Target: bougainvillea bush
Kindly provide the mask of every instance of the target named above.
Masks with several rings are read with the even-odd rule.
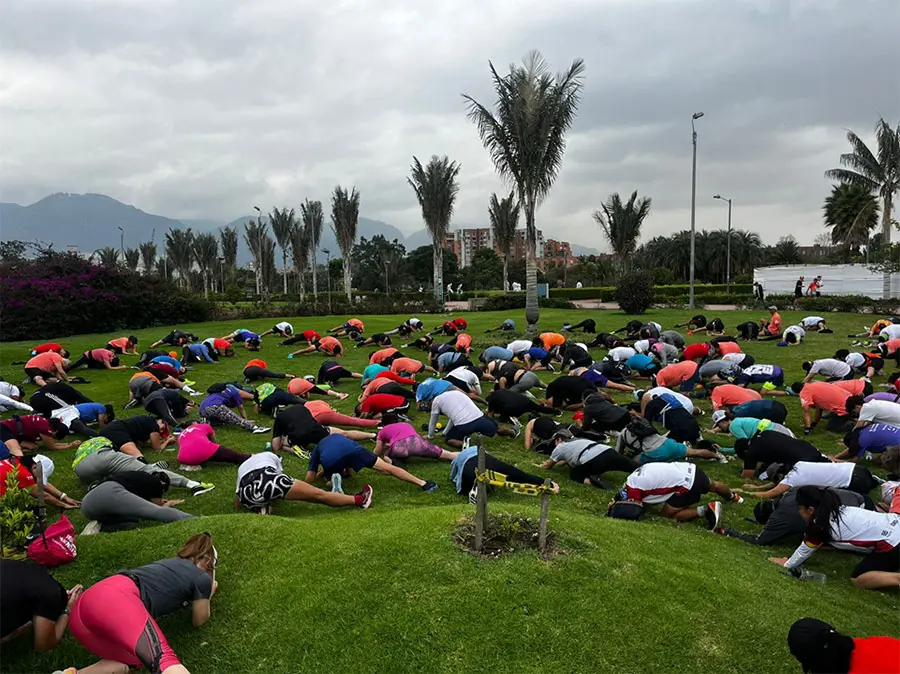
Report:
[[[110,267],[98,266],[75,254],[47,252],[34,259],[4,263],[0,267],[0,340],[7,341],[56,337],[77,334],[134,329],[185,322],[207,321],[213,313],[213,305],[202,298],[184,292],[175,285],[157,277],[144,276]]]

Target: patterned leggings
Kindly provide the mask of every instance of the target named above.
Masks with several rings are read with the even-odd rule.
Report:
[[[250,431],[255,427],[254,423],[241,417],[228,407],[224,405],[213,405],[204,408],[200,414],[204,418],[212,425],[235,425]]]

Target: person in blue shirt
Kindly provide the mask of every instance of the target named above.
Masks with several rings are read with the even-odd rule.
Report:
[[[525,352],[522,356],[523,361],[527,369],[534,371],[546,369],[551,371],[555,371],[552,361],[552,357],[547,350],[539,347],[533,346]]]
[[[779,424],[784,424],[787,416],[787,408],[781,403],[777,401],[769,399],[764,399],[760,400],[753,400],[730,407],[731,416],[736,417],[754,417],[760,419],[767,419]]]
[[[212,356],[216,353],[207,343],[197,343],[184,346],[182,352],[182,362],[185,366],[191,362],[203,362],[212,363],[216,362],[218,356]]]
[[[470,446],[461,450],[451,462],[450,473],[450,478],[455,485],[458,494],[467,494],[470,502],[475,503],[476,495],[476,475],[478,446]],[[485,452],[485,469],[505,475],[507,480],[511,482],[540,486],[544,484],[544,478],[530,474]],[[559,485],[554,482],[550,482],[554,493],[559,493]]]
[[[891,446],[900,445],[900,427],[889,424],[876,423],[857,428],[846,434],[843,439],[845,450],[834,458],[855,462],[868,453],[875,454],[882,454]]]
[[[762,364],[755,364],[743,368],[741,372],[736,378],[736,384],[746,387],[756,384],[762,384],[763,387],[770,390],[784,385],[784,373],[782,368],[776,365]]]
[[[509,361],[513,359],[514,354],[509,350],[501,346],[492,346],[485,349],[480,355],[478,360],[482,363],[488,363],[495,360]]]
[[[431,401],[443,392],[456,388],[451,383],[445,380],[432,378],[428,378],[418,385],[415,392],[418,410],[427,410],[430,406]]]
[[[433,493],[439,488],[436,482],[422,480],[403,469],[390,463],[346,436],[331,433],[317,444],[310,457],[305,481],[310,484],[324,476],[334,492],[343,493],[342,481],[344,477],[350,477],[366,467],[415,485],[427,493]]]
[[[101,428],[115,419],[114,406],[93,402],[88,403],[80,403],[75,405],[81,421],[85,423],[98,423]]]
[[[149,365],[161,363],[168,365],[180,372],[183,372],[185,368],[181,362],[170,354],[165,355],[160,355],[153,358],[149,361]]]
[[[638,353],[628,358],[624,363],[639,377],[644,377],[648,378],[660,370],[660,365],[651,357],[642,353]]]
[[[246,329],[238,329],[232,333],[223,337],[227,341],[234,343],[242,343],[246,349],[256,351],[258,351],[261,345],[261,338],[259,334],[250,331]]]
[[[448,372],[459,367],[471,367],[473,364],[464,353],[454,352],[447,352],[439,355],[436,360],[436,369],[443,372]]]
[[[516,327],[515,321],[511,319],[505,319],[499,326],[492,328],[486,329],[484,333],[489,333],[501,331],[515,331]]]

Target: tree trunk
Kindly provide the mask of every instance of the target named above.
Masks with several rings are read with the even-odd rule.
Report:
[[[883,273],[883,299],[889,299],[891,296],[891,272],[886,270],[890,267],[891,216],[892,214],[892,197],[890,194],[884,197],[883,206],[882,237],[882,247],[884,248],[886,257],[885,261],[886,269]]]
[[[350,250],[344,254],[343,265],[343,277],[345,289],[345,292],[348,302],[352,301],[351,290],[352,282],[350,264]]]
[[[525,209],[526,221],[526,308],[525,315],[527,326],[526,333],[532,337],[537,334],[538,330],[539,311],[537,293],[536,232],[534,213],[535,209],[533,200],[529,199]]]
[[[503,291],[505,295],[509,292],[508,277],[508,254],[503,255]]]
[[[283,247],[282,251],[283,255],[283,295],[286,297],[288,294],[287,268],[287,254],[285,249]]]
[[[310,254],[310,258],[312,273],[312,288],[314,299],[317,299],[317,268],[316,255],[315,244]]]
[[[209,291],[209,276],[207,271],[203,271],[204,289],[204,297],[208,299]]]
[[[439,307],[443,307],[444,303],[443,268],[442,259],[443,250],[441,242],[433,242],[433,264],[434,294],[435,300]]]

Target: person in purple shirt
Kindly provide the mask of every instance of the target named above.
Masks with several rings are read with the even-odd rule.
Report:
[[[200,416],[212,425],[236,425],[255,434],[267,433],[270,429],[260,426],[254,421],[248,419],[240,391],[235,386],[227,385],[220,389],[217,388],[204,399],[199,408]],[[241,414],[236,413],[232,408],[237,409]]]
[[[900,427],[888,424],[874,423],[863,427],[855,429],[844,436],[843,445],[847,448],[834,458],[855,462],[868,453],[875,454],[882,454],[888,447],[900,445]]]
[[[868,402],[874,400],[880,400],[898,403],[900,403],[900,396],[896,393],[886,391],[882,392],[873,393],[869,395],[864,398],[864,402]]]

